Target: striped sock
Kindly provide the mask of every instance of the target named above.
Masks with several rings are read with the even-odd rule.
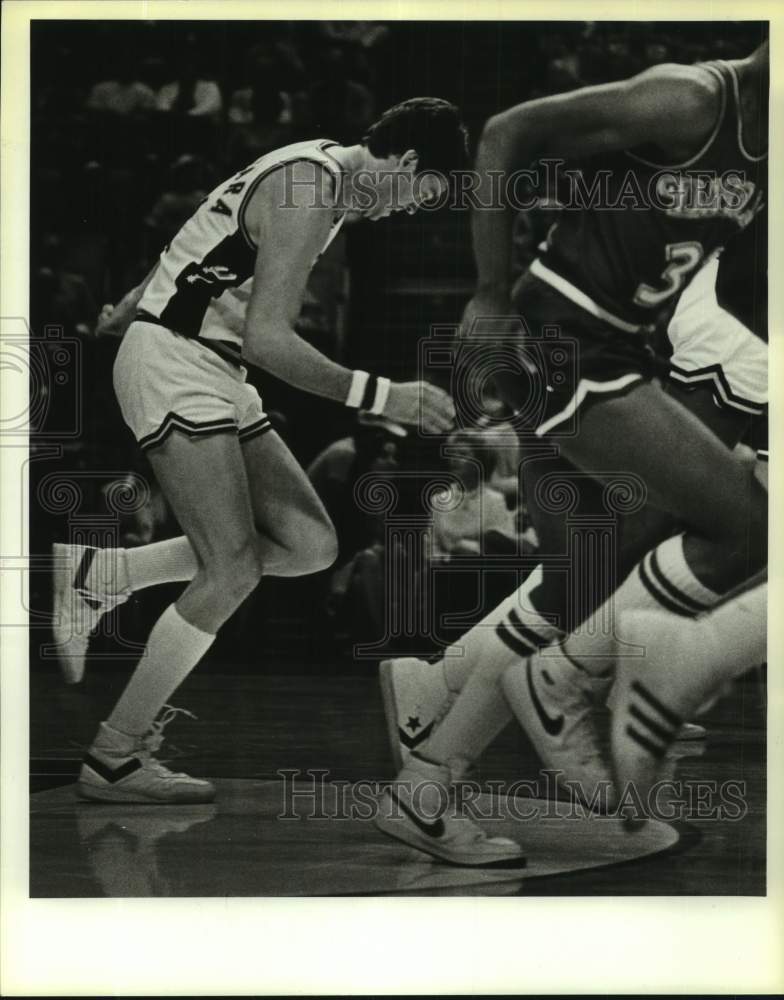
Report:
[[[684,555],[683,534],[669,539],[647,554],[613,595],[562,643],[563,654],[575,665],[594,675],[605,675],[612,667],[624,643],[617,624],[625,612],[631,610],[654,610],[668,613],[672,620],[671,628],[678,628],[680,618],[689,620],[712,607],[719,599],[719,595],[702,584],[690,569]]]
[[[498,605],[481,621],[445,650],[443,655],[444,677],[449,690],[455,692],[461,691],[476,667],[488,657],[515,655],[514,658],[530,656],[530,647],[546,644],[559,633],[544,619],[531,602],[531,594],[542,582],[542,565],[533,570],[517,590]]]
[[[427,759],[449,766],[455,776],[463,774],[513,717],[500,683],[502,676],[509,666],[529,656],[561,635],[560,631],[533,608],[528,597],[540,578],[536,570],[525,583],[464,637],[459,641],[470,654],[464,662],[471,666],[456,701],[421,751]]]

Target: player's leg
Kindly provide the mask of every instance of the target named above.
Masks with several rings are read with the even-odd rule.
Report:
[[[101,728],[83,767],[78,788],[84,797],[130,801],[203,801],[215,794],[211,785],[180,775],[173,775],[149,755],[161,741],[153,723],[174,691],[207,652],[218,630],[256,586],[262,574],[262,565],[242,452],[234,431],[190,438],[176,431],[150,452],[150,460],[162,490],[196,552],[200,568],[177,601],[166,609],[154,626],[140,660],[118,702]]]
[[[647,485],[653,503],[688,529],[685,534],[666,539],[647,554],[609,600],[562,642],[507,670],[503,679],[503,688],[516,714],[550,766],[562,766],[578,779],[589,776],[572,751],[546,732],[553,719],[567,728],[571,720],[585,720],[586,699],[579,696],[590,677],[604,677],[613,667],[624,637],[614,624],[630,610],[654,610],[667,617],[671,636],[687,631],[689,619],[713,606],[721,594],[765,565],[767,553],[767,496],[748,462],[724,446],[708,429],[654,384],[643,383],[621,398],[597,402],[584,415],[578,435],[563,443],[564,451],[598,477],[617,468],[634,472]]]
[[[621,470],[635,474],[668,516],[693,527],[684,553],[680,538],[658,547],[656,570],[665,580],[650,597],[635,580],[620,587],[613,608],[645,607],[658,598],[662,605],[673,589],[681,593],[681,607],[709,607],[719,593],[745,577],[766,559],[766,501],[749,468],[693,417],[652,383],[640,382],[624,395],[598,401],[583,415],[578,433],[564,440],[562,449],[572,464],[598,478]],[[517,648],[517,660],[504,673],[504,693],[542,755],[552,767],[575,761],[574,747],[580,747],[580,757],[569,775],[587,784],[583,797],[592,798],[596,784],[606,773],[590,718],[591,676],[603,675],[612,663],[614,630],[601,627],[581,633],[578,651],[560,650],[557,671],[552,656],[535,653],[542,644],[540,632],[521,621],[523,632],[510,630],[505,642]],[[475,754],[495,717],[503,725],[500,676],[489,659],[472,675],[448,715],[422,751],[428,760],[443,764],[461,757],[467,747]],[[557,573],[560,593],[546,586],[557,575],[544,569],[542,586],[530,596],[540,615],[554,610],[551,600],[563,601],[563,581]],[[591,669],[577,670],[572,662],[581,652],[590,658]],[[715,487],[717,469],[722,473],[719,491]],[[596,614],[602,626],[607,608]]]
[[[217,427],[238,431],[250,478],[260,555],[265,573],[282,576],[299,575],[329,565],[335,534],[307,478],[272,430],[256,390],[245,382],[244,374],[201,345],[176,337],[163,328],[137,323],[131,327],[117,357],[114,382],[127,420],[139,440],[156,447],[176,426],[194,434]],[[127,549],[100,549],[57,543],[54,548],[55,635],[62,672],[69,683],[77,683],[83,676],[89,638],[103,614],[134,592],[156,584],[191,581],[199,569],[199,556],[186,534],[176,538]],[[286,530],[285,545],[270,532]]]
[[[331,525],[321,503],[303,471],[281,440],[266,423],[266,432],[240,439],[248,468],[256,526],[261,536],[259,542],[264,558],[264,570],[267,575],[294,576],[314,570],[308,568],[311,562],[324,561],[322,548],[329,543]],[[128,549],[92,549],[79,551],[84,590],[98,598],[122,597],[157,584],[191,581],[198,569],[198,556],[187,536],[182,536]]]
[[[317,572],[331,566],[337,555],[337,540],[335,530],[323,505],[304,471],[280,437],[273,431],[247,437],[240,431],[240,440],[247,476],[255,527],[258,533],[264,574],[275,576],[297,576]]]
[[[635,645],[641,655],[634,658],[624,657],[620,662],[617,681],[618,692],[611,725],[611,747],[616,780],[620,790],[633,783],[642,802],[646,805],[650,789],[658,778],[661,762],[675,738],[682,720],[702,711],[714,701],[731,681],[764,661],[766,656],[767,582],[762,580],[723,601],[702,617],[691,620],[673,634],[666,617],[651,611],[629,611],[620,622],[624,637]]]

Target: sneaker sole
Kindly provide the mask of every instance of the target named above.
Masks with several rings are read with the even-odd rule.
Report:
[[[66,616],[63,609],[67,606],[68,598],[72,589],[73,567],[67,559],[69,546],[62,543],[53,543],[52,554],[55,561],[55,568],[53,572],[53,613],[54,623],[52,629],[57,651],[58,664],[65,682],[71,685],[79,683],[84,678],[86,656],[88,641],[76,638],[70,631],[66,636],[60,633],[60,623]],[[73,648],[75,655],[63,655]]]
[[[84,782],[78,781],[75,789],[77,797],[92,801],[137,804],[165,805],[206,804],[213,802],[215,798],[215,790],[207,791],[202,795],[187,795],[176,798],[166,799],[145,796],[138,792],[128,791],[118,788],[97,786]]]
[[[416,849],[454,867],[493,869],[511,869],[526,868],[527,858],[521,854],[500,855],[496,852],[492,857],[460,857],[447,847],[425,837],[401,820],[387,820],[382,817],[376,817],[374,824],[379,831],[397,842]]]
[[[402,746],[399,737],[399,729],[393,677],[394,669],[394,660],[386,660],[381,662],[379,669],[379,676],[385,717],[387,726],[388,738],[395,770],[400,771],[405,763]]]
[[[684,742],[705,740],[707,737],[707,732],[706,728],[698,724],[693,723],[689,724],[687,723],[678,730],[675,738],[676,742]]]

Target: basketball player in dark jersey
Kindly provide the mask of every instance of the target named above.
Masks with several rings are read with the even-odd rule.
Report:
[[[610,672],[618,652],[608,613],[653,608],[666,615],[671,633],[766,564],[767,495],[752,463],[730,449],[654,378],[663,371],[650,352],[649,337],[669,321],[679,296],[695,274],[763,209],[766,187],[768,54],[765,44],[748,59],[691,66],[661,65],[629,80],[526,103],[495,116],[486,125],[478,150],[479,201],[490,205],[498,180],[540,159],[604,157],[606,192],[602,202],[565,209],[531,268],[511,287],[510,274],[512,211],[475,209],[472,226],[479,284],[462,320],[464,336],[480,339],[482,319],[523,316],[528,334],[518,340],[519,371],[498,373],[509,403],[526,418],[527,447],[539,440],[555,458],[525,465],[527,500],[546,499],[548,481],[607,484],[619,472],[639,484],[649,505],[686,530],[679,536],[642,539],[642,550],[655,546],[581,632],[563,637],[581,622],[581,601],[570,601],[564,576],[547,565],[459,642],[463,659],[443,664],[446,687],[460,692],[445,718],[398,774],[402,784],[448,784],[474,761],[515,712],[547,766],[583,783],[584,799],[611,785],[593,725],[590,696],[594,679]],[[676,712],[647,697],[644,687],[635,704],[621,706],[640,744],[659,750],[656,729],[670,731]],[[531,511],[545,553],[564,552],[564,512],[543,503]],[[390,808],[377,822],[385,832],[433,854],[432,837]],[[386,678],[387,715],[396,721],[394,676]],[[628,572],[631,545],[624,546],[622,527],[619,580]],[[561,336],[545,337],[542,328],[560,330]]]
[[[466,134],[456,107],[439,99],[421,98],[393,107],[372,127],[362,144],[346,147],[324,140],[296,144],[266,155],[216,188],[168,245],[147,280],[126,299],[122,310],[137,310],[120,345],[113,381],[123,415],[143,448],[185,536],[130,550],[99,550],[73,545],[55,546],[55,633],[66,678],[81,679],[88,638],[103,613],[135,590],[163,582],[188,581],[182,595],[158,620],[132,678],[85,758],[76,790],[85,798],[129,802],[203,802],[215,796],[211,783],[172,772],[153,757],[171,710],[155,721],[170,696],[208,650],[217,631],[265,575],[300,575],[328,567],[336,556],[334,529],[301,468],[268,423],[257,392],[246,383],[243,362],[258,365],[301,389],[409,424],[420,422],[434,433],[449,429],[455,412],[449,395],[424,382],[401,383],[349,370],[324,356],[294,332],[309,271],[350,211],[376,220],[396,211],[412,211],[443,193],[444,175],[461,166],[466,154]]]

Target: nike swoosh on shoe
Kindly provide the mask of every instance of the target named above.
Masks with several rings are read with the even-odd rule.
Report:
[[[443,819],[439,818],[432,822],[428,822],[422,819],[404,804],[392,789],[388,789],[388,793],[393,801],[399,806],[404,813],[416,826],[422,833],[431,838],[435,839],[439,839],[443,837],[445,832],[445,826]]]
[[[549,716],[540,700],[535,688],[532,675],[531,661],[528,659],[526,667],[526,674],[530,697],[540,721],[545,731],[552,736],[556,736],[560,734],[564,725],[564,715],[562,714],[556,717]]]

